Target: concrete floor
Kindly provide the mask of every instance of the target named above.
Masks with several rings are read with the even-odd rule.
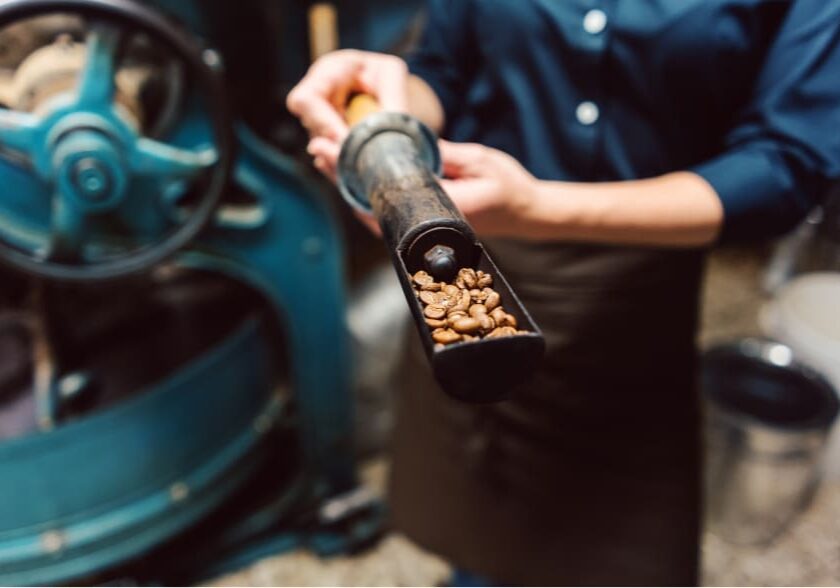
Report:
[[[837,530],[837,523],[840,519],[840,481],[823,485],[810,506],[774,544],[764,547],[750,547],[733,545],[710,533],[705,534],[703,553],[703,586],[840,586],[840,534]],[[245,569],[218,579],[210,585],[217,586],[436,586],[444,584],[451,571],[445,561],[423,551],[403,536],[392,534],[372,549],[354,557],[339,557],[323,560],[303,551],[267,558]],[[367,484],[379,492],[383,491],[387,465],[379,460],[367,466],[363,472]]]
[[[265,559],[243,571],[218,579],[212,586],[436,586],[443,585],[449,576],[449,568],[444,562],[433,556],[423,552],[402,536],[389,536],[374,548],[364,554],[353,557],[338,557],[327,560],[321,560],[306,552],[297,552]]]
[[[840,482],[821,487],[809,509],[772,545],[765,547],[751,547],[735,546],[711,534],[706,535],[703,547],[703,586],[840,586],[840,535],[837,531],[837,523],[840,519]],[[212,586],[442,586],[451,572],[444,561],[423,551],[402,536],[390,535],[374,548],[360,555],[321,560],[304,551],[267,558],[243,570],[216,580]],[[379,462],[367,474],[381,481],[385,466]]]
[[[734,546],[710,534],[706,536],[703,547],[703,581],[707,586],[763,586],[840,585],[840,533],[836,530],[840,515],[840,482],[823,485],[809,509],[772,546],[761,548]],[[262,586],[296,585],[301,586],[385,586],[442,585],[450,572],[445,562],[421,550],[404,537],[391,534],[374,548],[361,555],[320,560],[305,552],[300,552],[269,558],[234,574],[218,579],[213,585]],[[704,346],[758,333],[757,313],[762,297],[759,289],[761,270],[768,252],[748,249],[726,249],[718,252],[711,258],[705,288],[701,342]],[[367,483],[382,493],[388,464],[377,460],[363,471]]]
[[[371,549],[355,556],[320,559],[305,551],[299,551],[265,559],[243,570],[220,578],[213,582],[211,586],[435,586],[444,584],[450,573],[450,568],[443,560],[425,552],[401,535],[391,534]],[[379,458],[367,464],[361,471],[364,482],[380,496],[384,496],[387,473],[387,463]]]
[[[810,507],[775,543],[766,547],[750,547],[734,546],[713,535],[708,535],[703,547],[704,571],[703,584],[709,586],[840,586],[840,533],[837,528],[840,517],[840,482],[822,485]]]

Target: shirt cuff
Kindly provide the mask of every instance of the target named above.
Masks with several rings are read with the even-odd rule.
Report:
[[[807,211],[795,205],[796,199],[795,182],[784,162],[760,149],[745,149],[727,153],[692,168],[693,172],[705,179],[714,189],[722,202],[724,211],[724,224],[719,240],[723,242],[745,241],[776,236],[793,227]]]

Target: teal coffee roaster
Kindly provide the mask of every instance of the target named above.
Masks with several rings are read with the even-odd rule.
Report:
[[[0,585],[127,582],[139,584],[195,582],[264,555],[304,546],[324,555],[356,549],[378,535],[382,508],[358,487],[353,452],[351,366],[345,323],[344,246],[328,194],[299,153],[306,140],[282,106],[283,94],[307,67],[306,2],[77,0],[0,0],[0,347]],[[397,42],[414,14],[413,2],[353,3],[342,14],[342,39],[351,46],[382,50]]]

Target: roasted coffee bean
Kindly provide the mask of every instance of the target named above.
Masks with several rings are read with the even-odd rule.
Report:
[[[454,331],[450,329],[436,329],[432,334],[433,339],[438,343],[448,344],[456,342],[461,340],[461,335]]]
[[[444,293],[443,292],[439,292],[435,302],[432,304],[437,304],[445,308],[449,309],[455,304],[455,300]]]
[[[486,288],[481,292],[487,292],[486,298],[484,304],[488,311],[491,311],[497,307],[501,304],[501,297],[499,293],[488,288]]]
[[[461,341],[468,342],[488,338],[504,337],[524,333],[517,330],[517,321],[514,316],[506,312],[502,305],[501,295],[490,287],[494,281],[489,273],[462,267],[453,283],[437,282],[426,272],[420,271],[411,276],[414,286],[415,294],[424,305],[424,318],[426,323],[432,330],[432,337],[436,343],[435,349],[440,349],[448,344]]]
[[[428,291],[421,291],[419,295],[420,300],[427,304],[440,304],[440,298],[439,293]]]
[[[515,328],[508,326],[501,326],[503,327],[498,327],[485,336],[488,338],[492,338],[512,336],[517,334],[517,330]]]
[[[504,321],[507,314],[503,307],[500,306],[495,308],[490,312],[490,316],[495,320],[497,324],[501,325]]]
[[[461,289],[456,286],[457,285],[448,284],[443,286],[442,287],[442,291],[448,296],[452,298],[459,297]]]
[[[496,307],[490,314],[494,319],[499,327],[508,326],[516,328],[517,326],[517,322],[516,318],[512,315],[506,312],[503,307]]]
[[[478,279],[477,274],[474,269],[468,268],[462,268],[459,272],[456,281],[460,280],[465,288],[470,289],[474,289],[477,285]]]
[[[453,317],[447,317],[447,326],[454,329],[454,325],[460,321],[464,319],[467,319],[472,318],[465,315],[457,315]]]
[[[467,312],[459,310],[450,310],[447,315],[447,320],[451,322],[459,320],[463,318],[468,318],[469,316]]]
[[[438,304],[431,304],[426,307],[424,311],[424,315],[428,318],[435,319],[440,319],[446,316],[447,312],[446,308]]]
[[[474,320],[478,320],[481,326],[482,331],[487,332],[491,331],[497,327],[496,322],[493,318],[486,314],[481,314]]]
[[[435,281],[434,278],[425,271],[420,270],[414,274],[412,278],[415,284],[421,287]]]
[[[471,302],[471,298],[467,290],[461,290],[457,302],[450,308],[454,311],[460,311],[465,312],[469,310]]]
[[[474,304],[469,307],[469,315],[476,318],[481,315],[487,315],[487,307],[482,304]]]
[[[477,332],[482,329],[481,323],[478,319],[470,317],[466,317],[455,321],[452,327],[456,332],[472,334]]]

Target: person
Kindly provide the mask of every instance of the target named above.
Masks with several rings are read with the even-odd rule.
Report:
[[[840,172],[840,4],[835,0],[429,0],[424,34],[407,63],[393,56],[346,50],[323,56],[288,96],[287,105],[312,135],[309,150],[318,169],[333,176],[339,147],[348,130],[342,116],[348,95],[358,91],[374,94],[386,109],[412,113],[441,134],[446,191],[471,223],[547,338],[548,354],[534,381],[500,404],[474,407],[452,400],[436,388],[416,339],[407,353],[395,431],[390,499],[396,528],[465,571],[507,584],[638,585],[696,585],[701,507],[700,402],[695,382],[698,295],[705,254],[714,244],[776,236],[796,225]]]

